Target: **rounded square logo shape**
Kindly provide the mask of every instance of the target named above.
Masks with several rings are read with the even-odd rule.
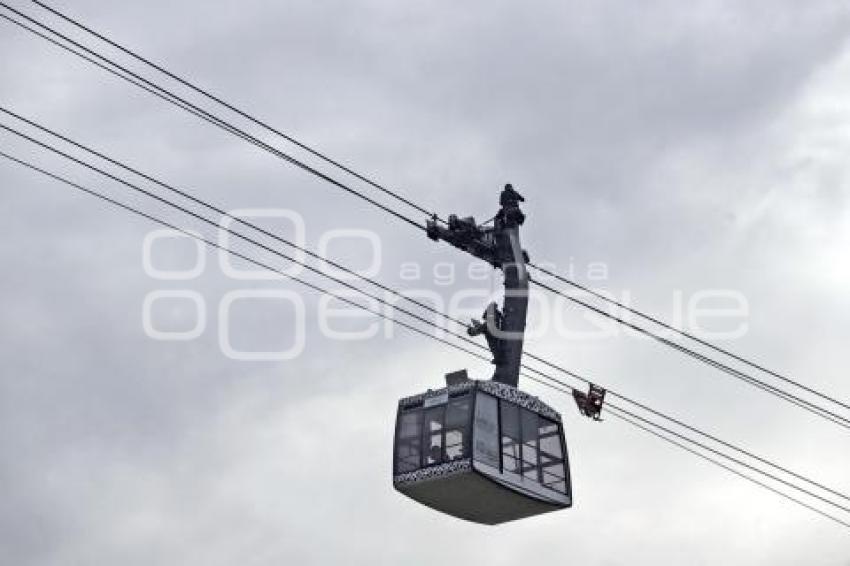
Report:
[[[142,315],[143,328],[147,336],[153,339],[163,341],[188,341],[199,337],[204,331],[206,327],[206,306],[203,296],[192,290],[158,290],[147,293],[143,302]],[[153,315],[154,305],[159,301],[176,300],[190,301],[195,310],[195,325],[188,330],[172,331],[157,329],[153,323]]]
[[[159,229],[148,232],[145,236],[143,243],[143,267],[145,272],[149,277],[160,280],[184,281],[196,278],[202,274],[206,266],[206,254],[204,243],[198,239],[201,234],[188,230],[186,231],[198,238],[193,237],[173,229]],[[166,239],[189,239],[195,244],[196,256],[195,263],[192,268],[184,270],[164,270],[156,268],[153,261],[153,248],[156,241]]]

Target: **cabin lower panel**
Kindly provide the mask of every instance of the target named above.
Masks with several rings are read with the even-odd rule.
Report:
[[[475,471],[469,459],[431,468],[426,468],[413,473],[394,477],[394,486],[397,490],[420,503],[439,511],[468,521],[490,525],[498,524],[565,508],[567,505],[554,504],[520,494]]]

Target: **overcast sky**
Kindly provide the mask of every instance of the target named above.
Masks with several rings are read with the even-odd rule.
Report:
[[[665,319],[675,319],[677,299],[709,289],[731,289],[747,299],[746,334],[721,344],[843,399],[850,398],[846,351],[850,330],[850,160],[850,10],[844,2],[483,2],[197,1],[101,2],[84,0],[52,4],[435,211],[491,217],[501,185],[510,181],[526,198],[523,243],[531,255]],[[0,310],[0,563],[17,565],[120,564],[395,564],[556,562],[607,565],[705,564],[850,565],[848,530],[613,419],[596,424],[579,416],[569,398],[526,381],[522,386],[564,412],[576,502],[572,509],[497,527],[476,526],[438,514],[392,491],[392,436],[397,398],[440,385],[444,373],[466,366],[477,378],[488,378],[489,367],[404,330],[358,342],[331,341],[319,332],[317,295],[289,282],[235,280],[223,273],[218,255],[208,252],[202,274],[188,281],[162,281],[149,276],[143,264],[144,240],[155,226],[3,160],[1,166]],[[305,219],[307,246],[316,250],[331,229],[366,229],[380,238],[381,281],[450,298],[459,290],[498,291],[499,278],[468,278],[472,261],[356,199],[6,23],[0,21],[0,101],[6,106],[229,209],[268,208],[293,210]],[[621,334],[601,341],[563,336],[553,330],[531,337],[526,348],[845,492],[850,491],[850,441],[845,431],[650,342]],[[305,352],[292,361],[252,362],[229,359],[220,349],[221,303],[228,292],[259,289],[292,291],[304,298]],[[188,291],[203,299],[205,330],[193,341],[154,341],[143,329],[144,298],[155,291]],[[245,350],[273,349],[294,339],[294,311],[274,302],[243,302],[228,325],[234,347]],[[2,133],[0,148],[160,213],[162,208]],[[187,240],[155,241],[151,257],[163,269],[190,269],[198,254]],[[197,320],[190,302],[159,303],[151,318],[163,330],[186,330]],[[332,247],[334,257],[360,269],[369,253],[362,239]],[[574,330],[599,328],[587,313],[567,308],[557,314]],[[433,274],[446,261],[461,275],[446,287]],[[404,280],[401,265],[415,261],[424,267],[420,279]],[[590,262],[605,262],[608,278],[588,281]],[[26,1],[10,3],[41,18],[48,15]],[[167,217],[199,231],[203,227],[171,213]],[[259,220],[274,229],[291,230],[285,221]]]

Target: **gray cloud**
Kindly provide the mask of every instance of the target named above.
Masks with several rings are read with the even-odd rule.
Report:
[[[738,288],[750,299],[750,332],[729,346],[847,399],[850,393],[841,369],[848,325],[846,244],[850,242],[847,166],[850,69],[847,9],[840,3],[672,3],[552,2],[523,8],[514,4],[239,2],[56,3],[173,69],[441,212],[473,212],[482,219],[493,210],[499,185],[512,180],[528,199],[525,243],[534,258],[576,267],[579,280],[589,260],[609,263],[608,291],[630,291],[639,307],[671,317],[675,289]],[[404,500],[390,489],[389,465],[395,402],[399,397],[439,384],[443,372],[464,366],[483,377],[488,367],[399,330],[393,339],[348,344],[323,339],[311,320],[305,356],[278,364],[229,361],[218,348],[216,307],[224,292],[244,286],[221,275],[214,253],[197,281],[165,283],[148,279],[141,265],[142,240],[152,226],[6,164],[0,166],[4,217],[0,397],[0,562],[12,564],[300,564],[465,561],[568,560],[590,564],[725,563],[844,564],[847,554],[846,534],[834,525],[613,421],[592,425],[575,416],[568,400],[527,384],[565,411],[577,502],[572,510],[490,530],[455,522]],[[229,208],[284,207],[303,213],[312,249],[326,230],[343,227],[374,229],[384,245],[382,279],[398,284],[401,261],[470,263],[329,187],[5,25],[1,36],[2,103]],[[547,334],[528,348],[847,491],[845,437],[826,425],[642,340],[624,337],[597,342],[568,341]],[[188,343],[155,343],[142,332],[141,305],[146,292],[159,288],[198,290],[207,301],[211,324],[199,340]],[[272,313],[248,312],[239,322],[249,344],[287,338],[288,326]],[[0,145],[101,186],[95,176],[66,167],[3,134]],[[189,262],[191,251],[173,248],[168,261]],[[490,288],[493,283],[463,281],[451,288]],[[314,294],[304,292],[309,314],[317,309]],[[562,315],[575,326],[582,314],[568,310]],[[443,290],[428,278],[410,285]],[[299,289],[271,281],[259,287]]]

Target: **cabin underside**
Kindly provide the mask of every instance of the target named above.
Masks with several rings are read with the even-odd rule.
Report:
[[[558,503],[548,502],[533,496],[523,494],[477,471],[469,459],[423,470],[424,474],[407,474],[394,478],[394,485],[397,490],[420,503],[439,511],[468,521],[489,525],[494,525],[561,509],[568,507],[570,503]]]

